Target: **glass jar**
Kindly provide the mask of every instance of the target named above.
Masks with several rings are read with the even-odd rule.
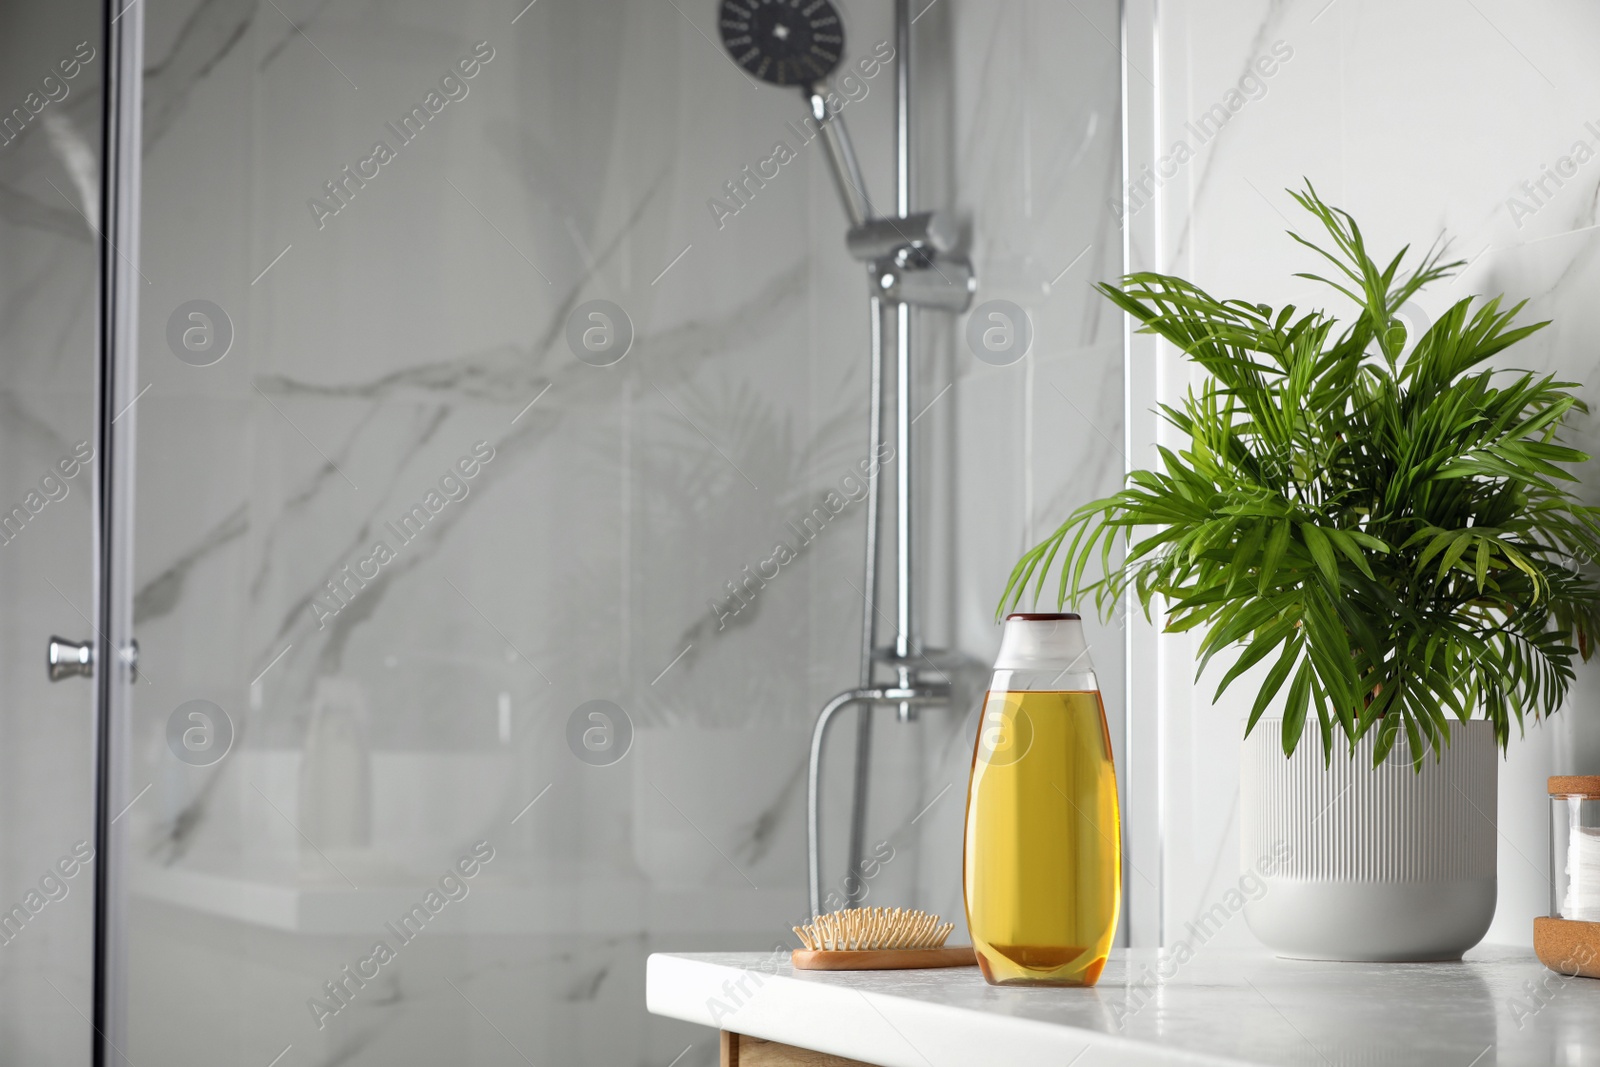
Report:
[[[982,972],[991,984],[1090,986],[1098,980],[1117,926],[1121,888],[1121,840],[1116,778],[1103,704],[1079,617],[1074,614],[1012,614],[1005,619],[1000,649],[975,742],[966,813],[963,884],[969,930]]]
[[[1550,801],[1550,881],[1551,889],[1550,917],[1587,922],[1600,922],[1600,776],[1551,776],[1548,782]]]

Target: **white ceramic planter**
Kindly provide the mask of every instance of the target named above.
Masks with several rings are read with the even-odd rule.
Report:
[[[1259,939],[1282,956],[1310,959],[1389,962],[1457,959],[1485,935],[1496,905],[1496,816],[1498,755],[1490,723],[1453,723],[1451,744],[1437,763],[1430,753],[1420,774],[1413,771],[1400,744],[1383,766],[1372,768],[1373,736],[1365,737],[1350,760],[1338,755],[1325,768],[1320,744],[1310,730],[1290,759],[1282,756],[1280,722],[1264,719],[1244,742],[1241,757],[1241,867],[1261,873],[1266,892],[1245,907],[1246,922]]]

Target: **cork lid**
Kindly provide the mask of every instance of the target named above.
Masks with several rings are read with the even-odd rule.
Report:
[[[1600,775],[1571,775],[1567,776],[1550,776],[1548,780],[1548,791],[1551,796],[1576,796],[1600,799]]]

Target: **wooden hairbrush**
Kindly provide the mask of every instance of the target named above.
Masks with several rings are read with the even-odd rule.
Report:
[[[878,908],[844,909],[814,918],[811,924],[792,927],[804,947],[792,952],[792,965],[799,969],[826,970],[872,970],[975,966],[977,961],[972,946],[943,946],[955,924],[942,922],[938,916],[917,910]]]

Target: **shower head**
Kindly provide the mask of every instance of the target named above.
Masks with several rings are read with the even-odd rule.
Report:
[[[827,78],[837,68],[844,51],[843,23],[830,0],[722,0],[719,24],[723,44],[738,65],[759,79],[780,86],[808,88]]]
[[[842,19],[830,0],[722,0],[719,23],[723,42],[734,62],[746,72],[774,85],[799,88],[823,143],[850,226],[860,226],[871,215],[870,204],[843,118],[826,102],[831,94],[825,79],[839,66],[845,45]]]

